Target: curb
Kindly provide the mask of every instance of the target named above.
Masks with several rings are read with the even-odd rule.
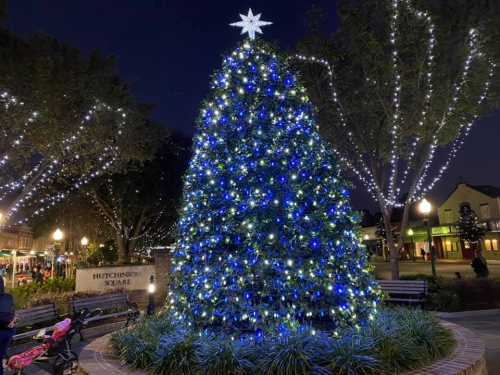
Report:
[[[441,321],[442,325],[452,331],[456,342],[456,346],[451,355],[446,358],[433,363],[431,365],[405,373],[403,375],[487,375],[487,371],[485,357],[485,346],[481,339],[473,332],[459,325],[453,323]]]
[[[445,319],[461,318],[484,317],[482,316],[498,315],[500,318],[500,309],[487,309],[485,310],[476,310],[457,312],[433,312],[433,315],[438,318]]]

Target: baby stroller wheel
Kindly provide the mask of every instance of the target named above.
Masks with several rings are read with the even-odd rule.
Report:
[[[67,352],[65,353],[59,353],[56,358],[54,365],[54,375],[70,375],[75,374],[78,368],[78,356],[73,352]]]

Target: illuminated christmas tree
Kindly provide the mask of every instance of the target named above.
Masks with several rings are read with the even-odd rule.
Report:
[[[251,35],[224,59],[222,69],[214,74],[208,99],[203,105],[193,143],[193,155],[186,175],[177,246],[173,254],[174,281],[170,293],[170,305],[177,317],[200,330],[217,329],[232,334],[252,333],[259,337],[268,329],[286,330],[298,326],[311,327],[329,325],[332,330],[343,326],[360,324],[373,317],[377,303],[377,291],[368,269],[365,250],[360,243],[356,227],[357,216],[351,209],[348,192],[330,151],[320,138],[313,116],[313,108],[304,89],[285,60],[268,45],[253,38],[263,21],[250,13],[240,24]]]

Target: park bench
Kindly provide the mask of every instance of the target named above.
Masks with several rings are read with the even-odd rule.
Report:
[[[24,339],[32,337],[42,329],[50,330],[53,326],[60,318],[57,312],[54,304],[48,304],[27,309],[17,310],[15,314],[17,319],[16,326],[16,330],[22,332],[17,334],[13,338],[14,341],[18,341]]]
[[[140,313],[137,305],[130,302],[126,293],[115,293],[113,294],[107,294],[89,297],[72,298],[71,307],[74,315],[84,309],[88,309],[90,311],[99,310],[103,313],[91,317],[86,320],[86,323],[115,318],[127,318],[126,327],[137,319]]]
[[[385,293],[386,297],[384,301],[392,303],[405,304],[423,304],[427,291],[427,281],[423,280],[379,280],[378,282],[383,292]]]

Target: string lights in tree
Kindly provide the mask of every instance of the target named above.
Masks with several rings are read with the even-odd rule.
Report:
[[[92,124],[97,114],[102,113],[110,113],[115,115],[117,124],[117,136],[121,135],[126,122],[127,114],[120,108],[115,109],[105,103],[96,103],[84,116],[76,131],[60,140],[61,152],[58,156],[49,156],[35,155],[36,163],[27,163],[25,166],[32,169],[22,172],[20,177],[1,182],[0,191],[0,201],[5,201],[9,204],[4,215],[5,220],[9,220],[23,208],[29,207],[33,210],[27,217],[18,219],[17,223],[26,223],[30,217],[38,215],[68,196],[70,192],[88,183],[108,169],[114,162],[118,154],[118,149],[116,145],[104,146],[102,153],[93,160],[94,169],[87,172],[83,171],[80,176],[74,175],[71,169],[78,164],[92,162],[87,158],[83,161],[80,154],[74,150]],[[29,126],[37,126],[38,113],[33,111],[19,131],[19,135],[9,135],[14,139],[4,151],[0,162],[1,166],[6,167],[10,159],[9,154],[14,148],[22,146],[30,147],[26,135]],[[24,103],[4,92],[0,97],[5,111],[9,111],[15,106],[23,106]],[[57,179],[64,180],[70,187],[54,193],[48,192]],[[114,144],[114,139],[109,141]]]
[[[401,125],[406,121],[401,112],[401,95],[404,89],[401,82],[400,57],[398,42],[402,8],[424,24],[427,36],[427,44],[424,62],[425,68],[423,72],[425,89],[420,117],[416,123],[416,128],[421,129],[429,126],[429,113],[433,107],[434,91],[433,77],[436,59],[435,50],[437,43],[435,32],[436,27],[429,13],[415,9],[410,0],[391,0],[388,41],[392,49],[391,56],[393,77],[392,88],[392,124],[389,131],[390,149],[388,164],[387,182],[374,177],[371,151],[361,152],[357,141],[353,139],[351,132],[346,131],[347,146],[352,147],[348,152],[335,148],[334,150],[340,162],[360,180],[375,200],[389,208],[406,206],[420,199],[431,190],[442,177],[459,151],[475,122],[479,117],[481,106],[487,98],[497,65],[481,48],[480,32],[476,29],[471,29],[468,35],[466,56],[460,73],[452,88],[452,94],[447,107],[441,119],[434,124],[431,138],[421,166],[416,165],[416,157],[417,149],[423,146],[423,138],[418,130],[409,144],[403,144],[401,140]],[[458,129],[458,135],[450,144],[446,159],[442,165],[433,168],[436,154],[439,148],[441,132],[449,125],[450,118],[457,115],[456,110],[461,100],[471,100],[464,92],[474,66],[481,63],[488,65],[488,73],[484,80],[482,92],[477,99],[473,111],[466,116],[462,116]],[[338,123],[341,129],[350,129],[346,120],[347,116],[335,87],[334,69],[327,60],[313,56],[295,55],[290,59],[311,64],[318,64],[326,68],[328,75],[328,84],[331,91],[331,98],[338,117]],[[367,83],[377,82],[367,76]],[[431,169],[436,169],[435,173],[431,175]],[[405,197],[402,201],[402,193],[407,193]]]
[[[314,335],[316,324],[329,325],[334,333],[342,326],[360,327],[376,313],[378,293],[368,268],[365,249],[360,242],[356,228],[357,215],[351,208],[346,184],[339,174],[334,155],[321,139],[313,115],[313,109],[305,90],[286,62],[267,43],[251,38],[244,41],[223,60],[222,69],[214,74],[209,96],[202,108],[193,142],[193,154],[185,179],[182,210],[178,225],[178,240],[172,254],[173,282],[168,302],[175,318],[199,330],[220,330],[234,337],[250,335],[259,341],[268,329],[284,334],[291,329],[302,327]]]

